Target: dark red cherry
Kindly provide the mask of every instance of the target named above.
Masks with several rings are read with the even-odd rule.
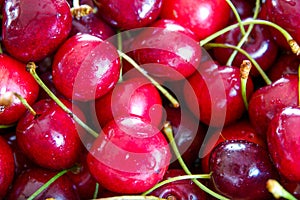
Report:
[[[241,118],[246,109],[242,97],[241,90],[240,71],[238,67],[220,66],[210,62],[208,62],[201,65],[199,72],[195,73],[187,79],[187,81],[184,87],[184,97],[190,110],[198,117],[200,117],[200,120],[207,125],[219,127],[218,126],[227,125],[236,121]],[[250,97],[253,90],[253,84],[251,78],[249,78],[247,84],[247,96]],[[199,111],[200,115],[197,112]]]
[[[142,117],[147,120],[153,125],[157,127],[162,126],[163,116],[163,111],[162,102],[160,94],[157,90],[154,85],[144,78],[132,78],[119,83],[109,92],[109,93],[95,101],[95,109],[98,121],[101,127],[103,127],[110,121],[118,117],[123,116],[129,116],[129,115]]]
[[[12,182],[14,177],[14,173],[15,167],[13,153],[11,148],[8,144],[6,140],[1,136],[0,137],[0,199],[4,199],[2,198],[7,194],[9,186],[10,186]]]
[[[55,55],[53,63],[53,81],[57,89],[65,96],[69,99],[84,101],[92,100],[100,97],[109,91],[115,85],[119,78],[120,66],[119,56],[115,47],[110,43],[90,34],[78,34],[80,35],[75,35],[67,40],[58,50]]]
[[[44,99],[35,103],[32,107],[38,115],[34,116],[28,111],[19,121],[16,130],[16,134],[18,145],[22,152],[33,161],[40,166],[47,168],[61,170],[73,166],[78,159],[78,155],[82,149],[82,145],[79,134],[84,134],[82,129],[77,125],[76,125],[74,120],[53,101],[49,99]],[[70,109],[72,109],[72,104],[65,100],[61,101]],[[73,106],[74,113],[78,115],[83,120],[84,120],[79,111],[74,108],[76,106]]]
[[[95,0],[94,3],[98,7],[100,16],[105,20],[111,25],[119,29],[123,30],[127,30],[136,28],[143,27],[155,21],[159,14],[161,10],[162,0],[138,0],[140,1],[132,0]]]
[[[268,30],[263,26],[256,25],[251,32],[246,43],[242,47],[246,52],[250,54],[251,57],[255,59],[262,69],[266,71],[272,65],[276,58],[278,50],[277,44],[274,41]],[[226,43],[234,45],[237,45],[242,37],[241,33],[240,28],[235,28],[217,38],[216,41],[218,43]],[[213,48],[213,54],[216,60],[220,62],[221,64],[225,65],[233,51],[233,49],[227,48],[229,49],[219,48]],[[240,53],[239,52],[233,61],[232,65],[236,66],[240,66],[244,60],[248,58]],[[254,66],[249,73],[258,77],[259,73]]]
[[[232,3],[235,7],[241,19],[245,19],[249,17],[252,17],[253,15],[254,6],[255,4],[252,5],[252,3],[246,0],[231,0]],[[234,14],[233,11],[231,11],[230,16],[230,21],[232,22],[236,22],[237,20],[237,19]]]
[[[175,181],[162,186],[150,193],[152,194],[149,195],[153,195],[160,198],[174,200],[203,200],[207,199],[207,197],[206,193],[197,186],[194,184],[192,180],[186,179],[188,180],[185,180]],[[164,177],[165,180],[175,177],[179,176],[186,175],[184,171],[181,169],[171,169],[166,172],[166,173]]]
[[[267,139],[269,151],[273,161],[278,171],[282,175],[287,179],[293,181],[300,181],[300,149],[299,151],[300,135],[299,131],[300,129],[300,107],[286,107],[274,117],[269,124],[269,127],[267,133]]]
[[[276,169],[273,164],[266,149],[254,143],[243,140],[238,140],[236,141],[227,141],[219,144],[213,151],[210,158],[210,170],[212,171],[212,175],[211,179],[215,188],[219,193],[224,195],[231,199],[247,199],[251,200],[255,199],[260,200],[270,199],[272,196],[266,188],[266,183],[268,179],[278,179],[278,175]]]
[[[39,76],[43,82],[51,91],[56,97],[61,98],[65,98],[56,88],[53,82],[53,76],[51,71],[47,71],[39,75]],[[41,89],[40,88],[38,99],[48,99],[49,97],[45,90]]]
[[[21,0],[17,1],[11,0],[5,0],[3,12],[2,32],[3,42],[6,49],[12,56],[24,62],[33,61],[38,61],[53,53],[58,47],[67,37],[71,29],[72,18],[69,5],[66,0],[46,0],[42,1],[36,0]]]
[[[28,199],[31,195],[48,181],[55,176],[59,172],[51,171],[39,168],[32,168],[25,171],[17,178],[12,187],[8,195],[7,200],[14,200],[18,199],[20,200],[24,200]],[[79,200],[79,197],[75,187],[69,178],[65,175],[63,175],[54,182],[45,190],[40,193],[34,200],[57,199],[70,199]]]
[[[102,130],[92,147],[87,157],[88,166],[91,173],[102,186],[111,191],[124,194],[134,194],[144,192],[152,187],[157,183],[162,180],[165,173],[169,165],[171,154],[168,144],[163,134],[155,127],[141,118],[131,116],[118,118],[108,123]]]
[[[226,26],[229,20],[230,12],[230,8],[227,3],[223,0],[211,0],[207,1],[199,0],[164,0],[163,3],[162,10],[160,16],[164,19],[173,19],[179,22],[181,25],[190,29],[197,34],[200,39],[203,39],[208,36],[220,29]]]
[[[249,118],[255,129],[257,133],[263,135],[261,136],[266,137],[266,133],[270,122],[274,116],[284,108],[288,106],[296,106],[298,101],[298,79],[297,75],[286,75],[274,82],[270,85],[262,87],[255,91],[252,96],[249,102],[249,109],[248,107]]]
[[[0,95],[4,95],[7,92],[13,92],[17,93],[23,97],[29,104],[33,104],[36,100],[38,96],[39,90],[39,86],[30,74],[26,70],[26,65],[19,62],[4,54],[0,54]],[[0,105],[0,124],[2,125],[13,124],[25,113],[26,109],[17,97],[13,97],[13,101],[11,105],[8,106]]]

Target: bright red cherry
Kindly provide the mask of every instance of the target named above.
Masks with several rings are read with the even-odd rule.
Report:
[[[21,0],[17,1],[11,0],[6,0],[4,4],[3,14],[2,31],[3,42],[6,50],[14,57],[24,62],[33,61],[38,61],[53,53],[58,47],[67,37],[71,29],[72,21],[72,17],[69,5],[66,0],[45,0],[41,1],[37,0]]]
[[[53,63],[53,81],[57,89],[65,96],[69,99],[84,101],[92,100],[100,97],[105,94],[114,87],[119,78],[120,68],[120,63],[118,53],[115,47],[110,43],[90,34],[78,34],[68,39],[58,50],[55,55]]]
[[[168,168],[171,156],[170,150],[167,142],[163,134],[155,127],[141,118],[131,116],[118,118],[110,122],[104,127],[91,148],[87,158],[88,166],[91,173],[102,186],[111,191],[124,194],[134,194],[143,192],[152,187],[157,183],[162,180],[164,175]]]

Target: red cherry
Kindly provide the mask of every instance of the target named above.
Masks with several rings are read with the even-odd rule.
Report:
[[[58,90],[69,99],[84,101],[92,100],[100,97],[108,92],[115,85],[119,78],[120,66],[119,57],[117,51],[113,45],[106,41],[104,41],[97,37],[87,34],[79,34],[70,38],[60,47],[55,55],[53,63],[53,82]]]
[[[143,192],[152,187],[162,179],[168,167],[171,156],[167,141],[161,132],[155,127],[150,124],[141,118],[129,116],[131,117],[118,118],[108,123],[102,130],[92,147],[87,157],[88,165],[90,172],[101,185],[114,192],[125,194],[134,194]]]
[[[83,146],[80,139],[79,134],[83,134],[83,130],[77,125],[76,125],[74,120],[53,101],[49,99],[44,99],[35,103],[32,107],[36,111],[37,115],[35,116],[28,112],[19,120],[16,130],[16,135],[19,148],[24,152],[24,154],[37,164],[42,167],[59,170],[73,166],[78,159],[78,155],[81,151]],[[70,109],[72,109],[72,104],[65,100],[61,101]],[[74,106],[73,107],[74,113],[84,120],[83,116],[80,115],[80,111],[76,110]]]
[[[13,92],[17,93],[23,97],[30,105],[34,103],[38,96],[39,90],[39,86],[30,74],[26,70],[26,65],[19,62],[4,54],[0,55],[0,96],[8,92]],[[25,113],[26,109],[23,105],[18,98],[14,97],[12,105],[6,106],[0,105],[0,124],[5,125],[14,123]]]
[[[226,26],[229,20],[230,12],[230,8],[227,3],[223,0],[164,0],[163,3],[162,10],[160,16],[164,19],[173,19],[177,21],[182,25],[190,29],[197,34],[200,39],[203,39],[208,36],[220,29]]]
[[[71,29],[72,18],[69,5],[66,0],[55,1],[57,0],[46,0],[42,1],[36,0],[22,0],[18,1],[10,0],[6,0],[4,6],[3,14],[2,31],[3,42],[6,49],[12,56],[24,62],[35,61],[41,60],[55,51],[58,47],[67,37]]]

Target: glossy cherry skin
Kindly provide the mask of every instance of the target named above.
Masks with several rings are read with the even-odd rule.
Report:
[[[255,91],[252,96],[249,102],[249,106],[248,110],[249,118],[257,133],[262,135],[265,139],[266,134],[269,124],[273,117],[285,107],[288,106],[296,106],[298,101],[298,79],[297,75],[286,75],[274,82],[270,85],[262,87]]]
[[[159,14],[161,10],[162,0],[142,0],[138,1],[134,0],[95,0],[94,3],[98,7],[100,16],[111,25],[119,29],[123,30],[127,30],[136,28],[143,27],[155,21]]]
[[[109,91],[115,85],[119,78],[120,67],[120,63],[117,51],[113,45],[106,41],[104,41],[97,37],[89,34],[78,34],[70,38],[59,48],[54,57],[53,66],[53,81],[57,89],[65,96],[69,99],[84,101],[92,100],[100,97]]]
[[[13,200],[17,199],[21,200],[25,200],[28,198],[37,190],[44,184],[57,174],[58,172],[47,170],[40,168],[33,168],[26,170],[17,178],[12,187],[8,195],[7,200]],[[75,187],[69,178],[65,175],[63,175],[54,182],[45,190],[35,198],[36,200],[55,199],[70,199],[79,200],[79,197]]]
[[[255,59],[260,66],[264,71],[271,67],[276,58],[278,50],[278,46],[274,41],[269,31],[266,27],[256,25],[251,32],[250,36],[246,42],[242,47],[247,53],[249,53],[252,58]],[[216,39],[216,43],[226,43],[234,45],[237,45],[242,37],[240,30],[240,28],[236,28],[222,35]],[[216,60],[220,62],[221,64],[225,64],[232,53],[234,49],[227,48],[229,49],[219,48],[213,48],[213,54]],[[236,66],[240,66],[243,61],[247,59],[247,57],[239,53],[233,61],[232,65]],[[250,72],[251,75],[258,76],[259,73],[254,66]]]
[[[162,180],[165,173],[169,165],[171,154],[168,144],[164,136],[157,128],[140,118],[130,116],[132,117],[122,117],[110,122],[104,127],[91,148],[87,157],[88,166],[91,173],[102,186],[111,191],[124,194],[134,194],[143,192],[152,187],[157,183]]]
[[[0,137],[0,182],[0,197],[1,199],[5,196],[8,191],[8,189],[12,182],[14,177],[14,173],[15,167],[13,153],[11,148],[8,144],[6,140],[1,136]]]
[[[200,118],[200,121],[207,125],[218,127],[232,123],[238,120],[242,116],[245,111],[245,106],[241,94],[240,71],[238,67],[220,66],[209,62],[202,65],[198,73],[195,73],[187,79],[187,81],[184,87],[184,97],[190,110],[194,113],[196,117]],[[247,82],[247,96],[250,97],[253,90],[253,84],[250,77]],[[197,113],[198,110],[200,114]]]
[[[202,170],[205,173],[210,173],[209,168],[209,159],[212,151],[214,147],[223,142],[229,140],[244,140],[255,143],[265,148],[267,148],[265,138],[262,138],[261,135],[257,134],[254,129],[254,128],[248,120],[240,120],[240,121],[225,127],[221,130],[217,130],[214,132],[210,134],[209,138],[204,145],[204,149],[199,156],[201,160]]]
[[[253,15],[254,6],[255,4],[252,5],[252,3],[246,0],[231,0],[232,3],[235,7],[241,19],[245,19],[249,17],[252,17]],[[231,11],[230,16],[230,21],[232,22],[236,22],[237,20],[233,12],[234,11]]]
[[[4,54],[0,55],[0,96],[8,92],[13,92],[17,93],[23,97],[30,105],[34,103],[38,96],[39,90],[39,86],[30,74],[26,70],[26,65]],[[14,96],[13,102],[10,106],[6,106],[0,105],[0,124],[12,124],[18,121],[19,118],[25,113],[26,109],[20,101]]]
[[[204,0],[164,0],[163,3],[162,10],[160,14],[161,18],[166,19],[173,19],[179,22],[181,25],[190,29],[198,35],[199,39],[203,39],[208,36],[220,29],[226,26],[228,22],[230,14],[230,8],[227,3],[223,0],[208,0],[210,1]]]
[[[45,168],[60,170],[73,166],[78,159],[78,155],[82,149],[82,145],[79,134],[84,134],[82,129],[77,125],[76,125],[74,120],[53,101],[49,99],[44,99],[35,103],[32,107],[36,111],[37,115],[35,116],[28,112],[20,119],[17,125],[16,131],[17,143],[22,152],[35,163]],[[72,104],[65,100],[61,101],[70,109],[72,109]],[[83,116],[81,116],[79,111],[74,111],[75,114],[79,116],[84,122]]]
[[[53,53],[58,47],[67,37],[71,29],[72,22],[72,18],[69,5],[66,0],[47,0],[43,1],[33,0],[21,0],[17,1],[11,0],[6,0],[4,6],[3,13],[2,32],[3,42],[6,49],[12,56],[24,62],[33,61],[38,61]]]
[[[296,107],[286,107],[273,118],[270,123],[267,133],[267,139],[269,151],[273,161],[279,173],[289,180],[294,181],[300,181],[300,167],[299,144],[300,136],[299,132],[300,124],[300,108]]]
[[[147,120],[153,125],[157,127],[161,126],[163,122],[163,113],[162,100],[160,94],[157,90],[154,85],[144,78],[132,78],[119,83],[109,92],[109,93],[95,101],[95,109],[98,121],[100,126],[104,127],[107,123],[115,118],[122,116],[129,116],[129,115],[142,117]]]
[[[264,148],[254,143],[242,140],[235,141],[227,141],[219,144],[213,151],[210,158],[210,170],[212,171],[212,175],[211,179],[217,191],[231,199],[259,199],[263,200],[267,199],[271,199],[272,196],[266,188],[266,183],[268,179],[278,179],[278,174],[270,158],[268,151]]]
[[[132,44],[133,52],[133,58],[151,75],[164,80],[180,80],[184,79],[189,76],[194,72],[195,72],[201,60],[201,56],[202,50],[198,43],[191,37],[183,33],[175,31],[168,26],[165,28],[155,27],[147,28],[139,35],[135,39]]]
[[[157,197],[165,199],[180,200],[203,200],[207,199],[207,197],[206,193],[193,183],[193,181],[189,180],[179,180],[181,181],[177,181],[169,183],[160,187],[152,192],[151,193],[150,195],[153,195]],[[175,177],[185,175],[187,174],[181,169],[171,169],[166,172],[166,173],[164,177],[164,180]]]

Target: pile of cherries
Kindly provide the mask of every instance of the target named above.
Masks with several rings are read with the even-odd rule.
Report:
[[[0,68],[0,199],[166,199],[170,200],[223,199],[272,199],[277,198],[300,199],[300,91],[299,86],[300,22],[299,18],[300,0],[230,0],[80,0],[1,0],[0,5],[2,13]]]

